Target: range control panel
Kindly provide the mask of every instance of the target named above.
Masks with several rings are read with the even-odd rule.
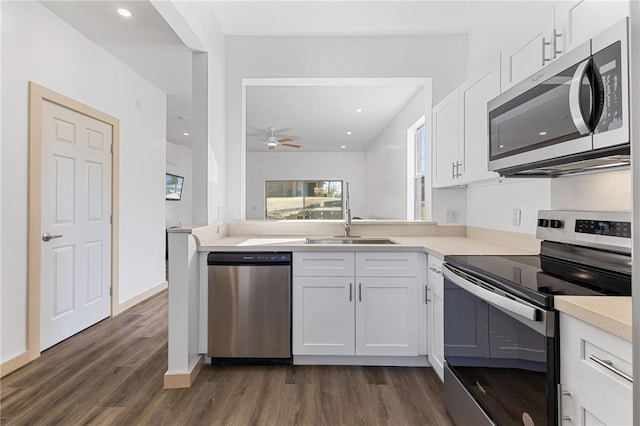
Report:
[[[631,238],[631,222],[596,220],[577,219],[575,225],[575,232],[580,233],[611,236],[626,238]]]
[[[631,212],[590,211],[548,210],[539,210],[537,220],[536,237],[541,240],[572,244],[621,252],[630,252],[632,240]]]

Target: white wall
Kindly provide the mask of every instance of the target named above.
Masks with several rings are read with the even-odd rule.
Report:
[[[501,183],[472,185],[467,188],[467,225],[471,226],[530,234],[535,234],[537,221],[537,211],[550,209],[550,191],[551,179],[519,179],[503,179]],[[513,215],[513,209],[521,209],[521,226],[514,226],[512,221]]]
[[[365,179],[365,154],[361,152],[317,152],[307,153],[247,152],[247,219],[264,219],[265,203],[265,180],[342,180],[349,183],[352,216],[368,217],[365,211],[365,196],[368,183]]]
[[[551,209],[610,211],[632,211],[632,179],[630,170],[622,170],[593,174],[589,174],[553,179],[551,183]]]
[[[238,166],[242,164],[244,154],[241,141],[242,78],[312,77],[431,77],[433,81],[433,99],[436,103],[466,78],[466,36],[451,36],[422,37],[227,37],[227,78],[226,95],[227,163],[229,167],[227,173],[227,220],[232,221],[241,219],[243,212],[241,195],[242,169]]]
[[[425,114],[427,110],[426,90],[423,86],[416,93],[374,140],[366,152],[366,180],[367,184],[366,203],[366,217],[376,219],[396,219],[403,220],[407,218],[407,190],[408,174],[412,175],[412,171],[407,171],[407,129]]]
[[[192,145],[193,165],[193,198],[192,223],[215,225],[224,221],[225,216],[226,182],[226,147],[225,143],[226,85],[226,38],[207,2],[150,0],[154,6],[185,44],[194,52],[193,71]]]
[[[4,362],[26,351],[27,261],[27,231],[28,81],[33,81],[120,119],[120,238],[119,267],[120,303],[164,282],[164,194],[166,97],[161,91],[68,25],[38,2],[1,2],[2,123],[2,152],[1,165],[3,201],[1,207],[2,282],[1,343],[0,361]],[[142,100],[142,111],[136,110],[136,97]]]
[[[181,200],[177,201],[166,201],[166,227],[185,226],[192,224],[192,196],[194,183],[192,177],[192,152],[190,147],[174,144],[167,142],[166,147],[166,172],[185,177],[184,178],[183,190]]]

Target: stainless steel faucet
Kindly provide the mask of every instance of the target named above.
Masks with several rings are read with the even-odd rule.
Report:
[[[345,184],[345,223],[343,224],[344,230],[344,237],[351,237],[351,229],[352,221],[350,205],[349,190],[349,184],[347,181]]]

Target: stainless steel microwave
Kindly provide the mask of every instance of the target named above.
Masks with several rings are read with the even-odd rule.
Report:
[[[498,172],[503,176],[546,176],[551,177],[571,173],[622,166],[630,164],[628,57],[628,20],[625,19],[592,39],[578,46],[525,80],[488,102],[489,158],[489,170]]]

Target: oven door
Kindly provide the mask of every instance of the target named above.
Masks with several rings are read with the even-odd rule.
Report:
[[[445,279],[444,302],[444,350],[450,383],[445,379],[445,403],[451,417],[459,424],[480,424],[481,419],[468,418],[471,411],[455,408],[472,403],[495,424],[557,425],[558,346],[556,328],[557,324],[555,311],[546,311],[519,299],[498,288],[445,264],[443,270]]]

